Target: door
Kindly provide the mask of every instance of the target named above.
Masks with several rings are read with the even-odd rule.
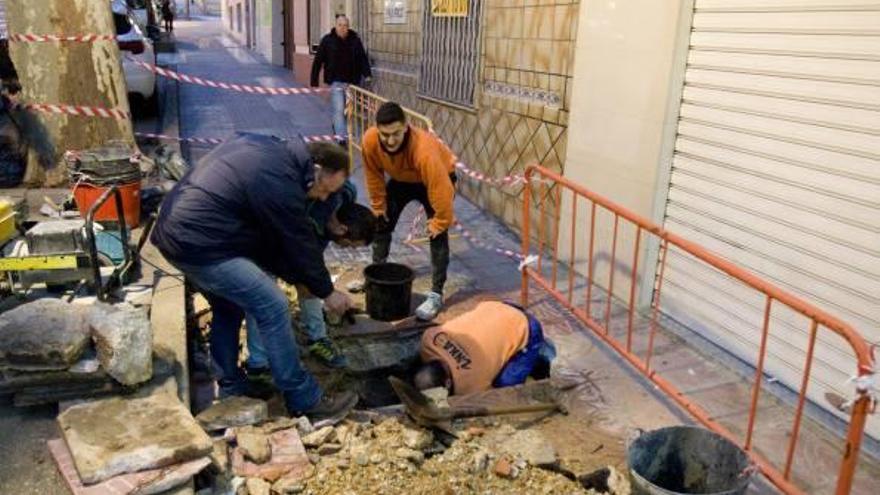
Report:
[[[293,18],[293,0],[284,0],[282,8],[283,30],[284,67],[292,70],[294,66],[293,55],[295,53],[294,48],[294,42],[293,33],[294,29]]]
[[[696,0],[665,220],[665,226],[852,324],[868,341],[880,342],[880,55],[880,1],[837,0],[813,1],[759,0],[743,8],[740,0]],[[765,301],[720,274],[684,257],[671,255],[667,265],[668,283],[662,288],[663,306],[680,308],[671,315],[752,364],[756,360]],[[801,317],[774,310],[768,342],[767,372],[797,390],[805,359],[809,328]],[[852,396],[852,385],[846,383],[857,367],[846,344],[828,331],[820,331],[809,397],[826,408],[825,391]],[[880,420],[869,419],[868,433],[880,439]]]

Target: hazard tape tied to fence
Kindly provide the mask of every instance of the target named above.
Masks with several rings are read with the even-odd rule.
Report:
[[[252,94],[271,95],[301,95],[327,93],[330,88],[275,87],[266,87],[232,83],[219,82],[185,74],[163,68],[147,63],[139,61],[131,57],[125,57],[132,63],[163,77],[169,78],[186,83],[219,89],[229,90]]]

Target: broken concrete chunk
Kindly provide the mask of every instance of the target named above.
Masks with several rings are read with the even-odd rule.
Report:
[[[430,447],[433,443],[434,439],[433,435],[430,431],[418,429],[419,430],[406,428],[403,432],[403,441],[405,446],[411,449],[422,451]]]
[[[267,435],[278,431],[293,428],[297,426],[297,422],[295,419],[287,417],[278,417],[267,423],[260,425],[260,429]]]
[[[248,478],[245,485],[247,488],[249,495],[271,495],[271,491],[272,485],[264,480],[259,478]]]
[[[135,385],[148,381],[152,376],[152,331],[149,319],[144,311],[125,304],[113,306],[102,304],[94,307],[88,318],[92,337],[96,347],[99,361],[108,374],[124,385]]]
[[[303,445],[308,448],[316,448],[327,442],[331,441],[335,435],[335,429],[331,426],[326,426],[307,435],[301,438]]]
[[[369,461],[370,456],[369,449],[368,445],[364,444],[359,444],[351,447],[349,452],[350,452],[351,461],[360,466],[365,466],[369,464],[370,460]]]
[[[402,447],[395,451],[395,455],[399,458],[407,460],[417,465],[421,464],[424,460],[424,454],[420,451]]]
[[[213,440],[213,450],[211,457],[212,466],[221,474],[225,474],[228,470],[229,462],[228,450],[229,446],[225,439],[220,438]]]
[[[252,427],[244,427],[237,431],[237,442],[245,458],[257,464],[262,464],[268,461],[271,456],[271,451],[268,438],[264,432]]]
[[[299,416],[301,417],[296,418],[296,427],[300,435],[303,436],[307,435],[313,432],[314,428],[308,417],[304,416]]]
[[[81,478],[87,484],[99,482],[119,474],[137,472],[147,469],[158,468],[210,455],[213,449],[211,440],[193,419],[189,412],[179,401],[165,394],[133,399],[112,398],[73,406],[60,414],[58,421]]]
[[[282,477],[272,485],[272,491],[281,495],[290,495],[302,493],[306,488],[301,479],[294,479],[286,477]]]
[[[0,315],[0,366],[20,370],[64,370],[76,364],[89,344],[89,333],[82,309],[57,299],[41,299],[19,306]]]
[[[324,443],[317,449],[317,453],[322,456],[330,455],[338,453],[342,449],[342,445],[338,443]]]
[[[555,463],[557,459],[556,451],[553,447],[540,432],[533,430],[519,430],[499,445],[499,450],[509,455],[514,458],[523,458],[530,464],[534,466],[546,465]]]
[[[268,407],[265,401],[246,397],[235,396],[221,400],[196,416],[196,419],[206,431],[216,431],[228,428],[252,425],[265,421],[268,416]]]

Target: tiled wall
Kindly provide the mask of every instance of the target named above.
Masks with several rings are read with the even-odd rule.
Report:
[[[464,109],[419,98],[416,93],[417,77],[431,77],[430,73],[419,75],[422,11],[428,1],[408,0],[407,25],[384,24],[383,0],[372,0],[371,5],[368,49],[374,61],[374,90],[386,97],[418,110],[433,120],[437,131],[467,165],[493,176],[521,173],[527,164],[539,163],[561,172],[565,159],[579,0],[486,0],[482,14],[481,59],[475,110]],[[512,226],[518,226],[521,214],[520,188],[501,190],[464,180],[461,190],[468,197]]]

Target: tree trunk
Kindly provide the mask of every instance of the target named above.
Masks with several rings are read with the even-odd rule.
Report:
[[[17,71],[22,88],[19,100],[23,103],[43,103],[94,106],[129,111],[126,83],[122,69],[119,49],[115,41],[89,42],[10,42],[10,55]],[[135,147],[131,120],[42,113],[22,111],[17,116],[28,142],[29,151],[24,183],[29,186],[57,186],[66,184],[68,178],[63,156],[67,150],[82,150],[104,145],[110,141],[121,141]],[[60,35],[67,36],[88,34],[115,35],[115,29],[109,0],[6,0],[8,30],[10,34]]]

